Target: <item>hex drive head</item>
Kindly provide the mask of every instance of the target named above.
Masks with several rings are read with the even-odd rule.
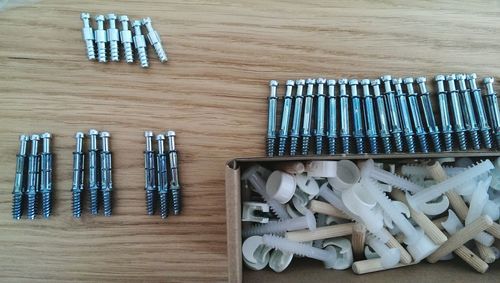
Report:
[[[306,80],[306,84],[315,84],[316,82],[316,80],[311,78],[309,78]]]
[[[330,80],[326,80],[328,81],[326,82],[328,86],[334,86],[336,84],[336,80],[332,79],[328,79]]]
[[[346,85],[348,82],[349,81],[345,78],[341,78],[343,79],[339,79],[338,82],[339,85]]]
[[[292,80],[287,80],[286,83],[287,86],[294,86],[294,81]]]
[[[42,136],[39,136],[43,139],[50,139],[52,137],[51,133],[47,132],[44,133],[40,135]]]
[[[85,12],[82,12],[81,14],[81,18],[82,20],[85,19],[90,19],[90,14]]]
[[[357,85],[359,83],[357,79],[352,79],[348,81],[349,85]]]
[[[362,79],[360,82],[361,85],[369,85],[370,84],[370,80],[368,79]]]
[[[445,80],[445,76],[443,75],[436,75],[435,78],[436,81],[444,81]]]
[[[325,84],[326,83],[326,79],[324,78],[318,78],[316,81],[317,84]]]
[[[145,137],[153,137],[154,136],[153,131],[145,131],[144,134]]]
[[[404,84],[412,84],[414,81],[415,80],[411,77],[408,77],[403,79]],[[425,82],[425,77],[420,77],[416,78],[417,83],[421,82]]]
[[[142,24],[145,25],[150,24],[152,21],[150,17],[147,17],[142,19]]]
[[[456,75],[454,74],[448,74],[450,75],[446,75],[446,79],[447,81],[454,80],[456,79]]]
[[[100,133],[100,136],[101,138],[106,137],[110,137],[110,133],[105,131],[104,131]]]
[[[295,84],[298,85],[304,85],[305,84],[305,80],[303,79],[299,79],[295,81]]]
[[[402,82],[402,78],[393,78],[392,80],[392,84],[396,85],[397,84],[401,84]]]
[[[165,135],[163,134],[159,134],[156,136],[156,140],[165,140]]]
[[[105,19],[104,15],[97,15],[95,18],[96,21],[104,21]]]
[[[175,136],[176,136],[176,135],[175,131],[169,130],[168,132],[167,130],[167,135],[168,137]]]
[[[270,80],[269,82],[269,86],[278,86],[278,82],[275,80]]]
[[[22,135],[19,136],[19,140],[22,141],[27,141],[31,138],[27,135],[22,134]]]
[[[466,79],[466,75],[464,74],[457,74],[456,77],[457,80],[465,80]]]
[[[82,138],[86,135],[82,132],[78,132],[75,134],[75,138]]]
[[[383,82],[390,81],[391,81],[392,77],[391,75],[385,75],[381,77],[381,79]]]
[[[90,129],[89,131],[89,135],[97,135],[100,133],[95,129]]]
[[[110,20],[116,20],[117,18],[116,14],[112,13],[111,13],[107,15],[107,19]]]
[[[123,22],[124,21],[129,21],[129,19],[127,15],[122,15],[119,17],[119,21]]]
[[[370,84],[373,86],[377,86],[381,84],[379,83],[381,83],[379,79],[373,79],[375,80],[371,80]]]
[[[476,73],[470,73],[472,74],[468,74],[467,77],[468,80],[473,80],[477,78],[477,77]]]
[[[494,82],[494,78],[492,77],[486,77],[483,79],[483,83],[488,84],[492,83]]]

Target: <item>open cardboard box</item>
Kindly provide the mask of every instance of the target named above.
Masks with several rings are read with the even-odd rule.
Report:
[[[293,161],[326,160],[340,160],[344,159],[353,160],[375,159],[380,161],[389,160],[394,163],[402,162],[406,163],[445,157],[470,157],[476,159],[495,158],[500,156],[500,152],[484,151],[469,152],[437,153],[426,154],[356,155],[278,157],[274,158],[239,158],[227,162],[225,179],[226,185],[227,250],[228,256],[228,274],[229,282],[304,282],[328,282],[333,281],[344,282],[348,281],[367,282],[386,282],[390,281],[405,282],[472,282],[478,280],[482,282],[500,282],[500,261],[490,264],[489,270],[484,274],[478,273],[458,258],[451,261],[441,261],[435,264],[429,264],[425,260],[418,264],[405,267],[362,275],[355,275],[351,269],[341,271],[325,269],[321,262],[305,259],[294,259],[289,267],[281,273],[276,273],[268,268],[260,271],[254,271],[243,267],[241,248],[242,243],[241,232],[241,202],[247,197],[242,194],[241,187],[240,174],[251,165],[257,163],[269,168],[274,162]]]

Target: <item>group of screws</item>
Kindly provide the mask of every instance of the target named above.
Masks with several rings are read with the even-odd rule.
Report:
[[[29,136],[25,135],[21,135],[19,139],[20,141],[19,150],[16,159],[16,172],[13,190],[12,209],[12,217],[17,220],[21,219],[23,210],[23,196],[27,197],[27,218],[31,220],[35,219],[37,212],[37,200],[41,195],[42,209],[42,214],[44,218],[49,218],[51,213],[52,171],[52,155],[50,145],[52,135],[48,132],[40,135],[36,134]],[[42,138],[42,152],[39,151],[39,142]],[[31,151],[28,156],[28,144],[31,140]],[[26,160],[28,161],[27,167]]]
[[[343,155],[351,153],[351,139],[354,138],[357,154],[378,154],[380,141],[385,154],[392,153],[394,147],[396,152],[421,153],[451,151],[455,150],[454,139],[457,139],[458,149],[462,151],[470,149],[478,150],[482,148],[491,149],[493,145],[491,134],[495,135],[496,146],[500,148],[500,112],[496,94],[493,88],[494,78],[488,77],[482,79],[487,91],[483,97],[476,83],[477,74],[437,75],[435,79],[437,86],[437,100],[439,104],[439,115],[441,119],[441,129],[438,127],[431,102],[431,95],[426,86],[426,77],[392,78],[389,74],[374,80],[364,79],[360,81],[352,79],[327,80],[323,78],[302,80],[287,80],[281,115],[280,131],[276,132],[278,101],[278,82],[271,79],[268,114],[267,156],[274,156],[277,145],[279,156],[284,156],[288,151],[291,156],[297,155],[298,151],[303,155],[310,154],[310,138],[315,137],[315,155],[324,154],[324,140],[328,142],[327,153],[331,155],[337,154],[337,139],[341,139]],[[419,92],[414,92],[414,83],[418,84]],[[358,84],[362,87],[362,96],[358,94]],[[428,135],[432,143],[432,149],[428,143]],[[339,92],[334,88],[337,84],[339,88]],[[299,149],[299,139],[301,139],[301,149]],[[385,88],[382,93],[380,84]],[[338,98],[340,107],[336,107]],[[451,114],[448,106],[451,102]],[[418,142],[418,150],[415,139],[415,135]],[[367,143],[370,149],[364,149]],[[443,85],[446,80],[448,88]],[[349,85],[350,91],[349,95],[347,89]],[[406,92],[402,89],[405,84]]]
[[[179,215],[181,211],[181,197],[178,170],[178,163],[177,152],[175,144],[175,131],[167,131],[166,136],[163,134],[156,135],[157,147],[156,153],[153,147],[153,141],[154,133],[151,131],[145,131],[146,144],[144,153],[145,163],[145,178],[146,206],[148,215],[154,215],[155,209],[155,196],[157,191],[159,197],[161,218],[166,219],[169,213],[169,192],[170,190],[172,199],[171,203],[174,215]],[[165,150],[165,138],[168,138],[168,155]],[[170,184],[168,173],[169,166],[170,168]],[[170,160],[170,166],[167,164]]]
[[[131,22],[134,32],[133,37],[129,25],[129,19],[127,15],[123,15],[119,17],[114,14],[108,14],[106,18],[104,15],[97,15],[95,19],[97,27],[95,30],[90,25],[90,13],[81,13],[81,18],[83,22],[82,35],[86,45],[87,54],[88,60],[96,60],[96,54],[94,46],[97,45],[97,62],[104,63],[108,61],[106,47],[109,46],[109,53],[110,61],[116,62],[120,60],[119,43],[122,43],[123,53],[126,63],[134,63],[134,58],[132,44],[134,44],[141,67],[146,68],[149,66],[146,48],[147,48],[145,37],[142,33],[142,25],[146,28],[148,41],[153,47],[159,59],[162,63],[167,61],[167,55],[163,46],[159,35],[153,27],[150,17]],[[116,29],[116,19],[121,23],[121,30]],[[104,29],[105,19],[108,23],[108,28]]]
[[[113,188],[112,183],[112,162],[109,141],[110,136],[109,132],[99,132],[92,128],[89,132],[88,163],[88,185],[90,205],[90,211],[92,215],[97,215],[99,210],[99,205],[98,196],[101,192],[104,214],[104,216],[111,216],[112,210],[112,198],[111,193]],[[72,207],[73,217],[80,218],[82,213],[81,196],[84,189],[84,163],[85,157],[83,147],[85,134],[82,132],[75,133],[76,147],[73,153],[73,166],[72,191]],[[98,135],[101,139],[101,148],[98,148]]]

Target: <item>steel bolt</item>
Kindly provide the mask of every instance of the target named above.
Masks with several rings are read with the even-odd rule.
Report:
[[[348,96],[346,90],[346,86],[349,80],[345,79],[339,79],[338,82],[339,86],[340,108],[340,136],[342,140],[343,154],[349,154],[350,150],[350,136],[349,109],[349,101]]]
[[[132,45],[133,39],[131,31],[129,29],[129,20],[128,16],[124,15],[121,15],[119,19],[122,25],[122,29],[120,31],[120,39],[123,46],[124,56],[127,63],[133,63],[134,60],[133,55],[133,50]]]
[[[306,80],[307,88],[305,98],[304,116],[302,130],[301,134],[302,136],[302,155],[307,155],[309,152],[309,139],[311,136],[311,125],[312,121],[313,103],[313,96],[314,86],[316,82],[315,79],[310,78]]]
[[[41,169],[40,190],[42,198],[42,213],[44,218],[50,217],[52,205],[51,201],[52,183],[52,155],[50,145],[51,137],[51,133],[45,133],[41,135],[41,137],[43,142],[41,158]]]
[[[112,184],[112,156],[109,147],[109,140],[110,136],[109,132],[101,132],[100,134],[102,146],[102,149],[100,153],[101,161],[101,181],[103,202],[104,212],[104,216],[111,216],[112,212],[112,200],[111,195],[113,187]]]
[[[94,60],[96,59],[94,46],[94,32],[91,26],[90,25],[90,14],[88,13],[81,13],[81,18],[83,22],[82,35],[86,45],[86,48],[88,60]]]
[[[133,39],[134,45],[137,50],[138,57],[142,68],[148,68],[149,66],[146,49],[146,43],[144,35],[142,35],[141,26],[141,21],[137,20],[132,23],[132,25],[134,29],[134,34]]]
[[[153,148],[153,143],[152,145],[154,135],[152,131],[145,131],[146,147],[144,152],[145,166],[145,183],[146,199],[147,215],[154,215],[154,203],[156,187],[156,179],[155,158],[155,154]]]
[[[445,90],[444,84],[445,78],[443,75],[436,75],[435,79],[437,83],[439,104],[441,121],[442,127],[442,132],[444,136],[445,148],[446,151],[453,151],[453,141],[452,136],[453,130],[452,126],[449,112],[447,94]]]
[[[40,158],[38,145],[40,136],[35,134],[30,137],[31,143],[31,153],[29,157],[28,177],[27,188],[28,207],[27,218],[31,220],[35,219],[37,212],[37,194],[39,190],[40,168]]]
[[[377,130],[375,114],[373,97],[370,91],[370,80],[364,79],[360,81],[361,86],[362,85],[365,104],[365,110],[364,114],[365,114],[364,118],[366,126],[366,134],[368,138],[370,147],[370,152],[373,154],[378,154],[377,135]]]
[[[336,80],[327,80],[328,92],[328,132],[327,130],[328,146],[329,150],[328,151],[330,155],[334,155],[336,152],[337,125],[337,99],[335,95],[335,88]]]
[[[481,146],[480,143],[478,131],[479,129],[477,123],[472,101],[470,94],[470,90],[466,87],[466,74],[456,74],[457,81],[458,80],[461,98],[461,104],[465,122],[466,127],[471,137],[474,150],[479,150]]]
[[[14,184],[12,194],[12,217],[17,220],[21,219],[22,213],[23,195],[26,189],[24,180],[25,172],[25,164],[27,156],[27,144],[30,138],[26,135],[21,135],[19,138],[19,150],[16,156],[16,172]]]
[[[357,87],[359,83],[357,79],[353,79],[348,82],[351,88],[351,99],[353,107],[353,135],[355,139],[356,146],[358,154],[365,154],[364,137],[365,139],[364,131],[365,133],[363,122],[362,102],[360,97],[357,92]]]
[[[296,94],[294,100],[294,109],[293,118],[290,135],[291,139],[290,144],[290,155],[296,155],[299,136],[300,136],[300,126],[302,113],[303,97],[303,87],[305,84],[305,80],[296,80],[295,84],[297,86],[296,90]]]
[[[455,82],[456,76],[453,74],[445,76],[448,83],[449,89],[448,95],[449,94],[452,105],[453,112],[454,118],[454,130],[458,136],[459,144],[459,148],[464,151],[467,150],[467,145],[465,133],[466,129],[464,126],[463,118],[458,93],[455,86]]]
[[[486,77],[483,81],[486,86],[487,90],[486,97],[487,106],[489,111],[491,121],[492,129],[496,139],[497,143],[497,147],[500,148],[500,112],[498,104],[497,95],[493,88],[494,77]]]
[[[407,88],[408,98],[411,111],[416,134],[419,140],[420,148],[423,153],[428,153],[429,149],[426,136],[427,134],[423,125],[423,124],[417,97],[417,93],[414,91],[413,84],[414,80],[410,77],[404,79],[404,82]]]
[[[402,89],[402,82],[403,82],[402,78],[393,78],[392,82],[395,88],[396,94],[397,99],[399,103],[399,109],[401,114],[403,131],[406,141],[409,153],[416,153],[414,138],[414,134],[412,124],[408,107],[408,103],[407,98]]]
[[[476,82],[477,75],[474,73],[467,75],[467,80],[469,84],[471,91],[474,97],[474,101],[476,108],[476,112],[478,116],[479,121],[479,129],[481,133],[484,145],[488,149],[492,149],[492,143],[490,131],[490,127],[481,94],[481,90],[477,87]]]
[[[322,78],[318,78],[316,81],[318,85],[317,88],[317,93],[316,122],[316,127],[315,131],[316,141],[316,154],[321,155],[323,151],[323,140],[325,136],[325,116],[326,98],[324,92],[324,84],[326,83],[326,79]]]
[[[392,147],[390,139],[390,134],[389,125],[386,112],[385,102],[383,97],[380,92],[380,81],[381,80],[377,79],[370,82],[373,88],[375,100],[377,105],[378,123],[380,130],[379,129],[380,136],[382,140],[385,154],[390,154],[392,151]]]
[[[390,75],[385,75],[380,78],[384,84],[385,92],[384,94],[386,98],[387,104],[387,110],[389,111],[389,115],[392,135],[393,135],[396,149],[397,152],[403,152],[403,146],[401,134],[402,133],[400,119],[400,115],[394,93],[392,90],[391,82],[392,78]]]
[[[104,25],[105,17],[102,15],[97,15],[95,18],[97,25],[97,29],[94,31],[95,35],[95,40],[97,45],[98,59],[99,62],[103,63],[107,62],[106,55],[106,44],[108,41],[106,30],[104,29]]]
[[[272,80],[269,82],[270,90],[270,94],[268,100],[268,119],[267,142],[267,156],[270,157],[274,156],[275,147],[276,131],[276,127],[277,105],[277,91],[278,83],[276,80]]]
[[[144,18],[142,21],[143,24],[146,28],[148,32],[147,36],[151,45],[152,45],[155,50],[155,51],[159,58],[160,62],[165,62],[168,60],[167,55],[162,45],[160,37],[158,33],[153,29],[151,20],[148,16],[148,18]]]
[[[99,163],[99,153],[97,143],[97,139],[99,132],[92,128],[89,132],[89,141],[88,161],[89,165],[88,178],[89,193],[90,203],[90,211],[92,215],[98,215],[98,195],[101,188],[100,184]]]
[[[169,204],[168,197],[168,158],[165,152],[165,147],[164,143],[165,139],[165,135],[159,134],[156,138],[158,147],[157,164],[158,189],[160,200],[160,214],[163,219],[167,218],[168,214],[168,208]]]
[[[177,152],[175,144],[175,131],[167,131],[167,135],[169,148],[169,155],[171,175],[170,188],[172,192],[172,197],[173,209],[174,215],[179,215],[181,211],[181,189],[179,181],[178,170],[178,163]]]
[[[75,136],[76,142],[76,147],[73,153],[73,167],[72,190],[72,205],[73,217],[77,218],[81,218],[81,193],[84,188],[84,163],[83,144],[84,132],[77,132]]]
[[[424,115],[428,129],[429,134],[433,143],[435,153],[436,152],[441,152],[442,150],[441,143],[439,135],[439,131],[434,115],[432,107],[430,100],[429,93],[426,87],[426,77],[418,77],[416,80],[419,86],[420,92],[420,99],[422,104]]]
[[[283,108],[281,118],[281,122],[279,134],[279,138],[278,155],[282,157],[285,153],[286,147],[286,142],[288,137],[288,133],[290,121],[290,117],[292,108],[292,93],[294,84],[294,80],[286,80],[286,92],[284,98]]]

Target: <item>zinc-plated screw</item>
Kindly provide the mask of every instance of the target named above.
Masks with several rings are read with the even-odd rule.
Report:
[[[154,135],[152,131],[145,131],[146,147],[144,152],[145,166],[145,183],[146,199],[147,215],[154,215],[154,203],[156,187],[156,179],[155,172],[156,174],[155,163],[155,154],[153,148],[153,137]]]
[[[40,190],[42,198],[42,212],[44,219],[50,217],[52,205],[51,201],[52,183],[52,155],[50,147],[51,135],[50,133],[45,133],[41,135],[43,143],[43,148],[41,156],[41,171]]]
[[[418,103],[417,94],[414,90],[413,85],[414,80],[410,77],[404,79],[404,82],[407,88],[408,98],[412,114],[413,122],[415,127],[415,131],[419,141],[421,151],[424,153],[429,153],[429,147],[427,141],[427,134],[423,125],[419,104]]]
[[[457,81],[458,80],[461,98],[461,104],[465,122],[466,127],[471,137],[474,150],[479,150],[481,146],[480,143],[478,131],[479,129],[476,120],[475,113],[472,102],[470,94],[470,90],[466,87],[466,74],[456,74]]]
[[[455,74],[445,76],[448,83],[449,89],[449,94],[452,105],[453,112],[454,118],[454,129],[458,137],[459,143],[459,148],[464,151],[467,150],[467,145],[465,133],[466,129],[464,126],[463,118],[458,93],[455,86],[455,81],[456,77]]]
[[[162,45],[161,40],[159,34],[153,29],[151,20],[148,16],[148,18],[144,18],[142,21],[143,24],[146,28],[148,32],[147,36],[151,45],[154,47],[155,51],[159,58],[160,62],[165,62],[168,60],[167,55]]]
[[[135,20],[132,24],[132,25],[134,29],[134,34],[133,39],[135,48],[136,48],[140,63],[142,68],[148,68],[149,66],[146,49],[146,43],[144,35],[142,35],[141,26],[141,21],[137,20]]]
[[[292,93],[294,84],[294,80],[287,80],[286,85],[286,90],[284,98],[280,129],[279,134],[279,138],[278,155],[282,157],[285,153],[286,147],[286,143],[288,136],[288,132],[290,121],[290,116],[292,108]]]
[[[497,95],[493,88],[494,77],[487,77],[482,80],[486,86],[487,90],[486,96],[486,100],[490,116],[492,128],[494,134],[497,142],[497,147],[500,148],[500,112],[498,104]]]
[[[90,14],[88,13],[81,13],[81,18],[83,22],[82,35],[86,45],[87,54],[88,60],[94,60],[96,59],[95,55],[94,42],[94,33],[92,28],[90,25]]]
[[[18,140],[20,141],[18,154],[16,156],[16,172],[14,184],[12,194],[12,217],[17,220],[21,219],[22,213],[23,194],[25,193],[25,185],[24,181],[25,171],[25,165],[27,154],[27,144],[29,140],[29,136],[25,135],[21,135]]]
[[[81,218],[81,193],[84,187],[84,163],[83,144],[84,132],[77,132],[75,136],[76,142],[76,147],[73,153],[73,168],[72,191],[72,199],[73,201],[72,205],[73,217],[77,218]]]
[[[98,203],[98,195],[101,189],[100,182],[99,158],[99,154],[97,142],[97,138],[99,134],[98,130],[92,129],[89,132],[89,147],[88,158],[89,166],[88,177],[88,181],[90,200],[90,211],[92,215],[97,215],[99,206]]]
[[[119,61],[119,51],[118,47],[119,37],[119,32],[117,28],[116,27],[116,20],[117,18],[115,14],[108,14],[107,16],[108,22],[107,37],[109,42],[110,48],[110,60],[115,62]]]
[[[401,118],[403,130],[404,135],[406,140],[407,146],[409,153],[416,153],[414,138],[414,134],[412,124],[408,107],[408,103],[407,98],[402,89],[402,78],[393,78],[392,82],[395,88],[397,99],[399,103],[399,109],[401,114]]]
[[[331,79],[332,80],[327,80],[328,92],[328,129],[327,133],[329,153],[330,155],[334,155],[336,152],[337,125],[337,99],[335,95],[335,87],[336,81]]]
[[[390,134],[389,125],[386,112],[385,102],[383,97],[380,92],[380,81],[381,80],[377,79],[370,82],[373,88],[375,100],[377,105],[378,123],[380,130],[379,129],[380,136],[382,140],[385,154],[390,154],[392,151],[392,147],[390,139]]]
[[[299,136],[300,136],[300,125],[302,113],[303,97],[303,87],[305,84],[305,80],[301,79],[302,80],[296,80],[295,84],[297,86],[296,90],[296,94],[294,100],[294,109],[293,118],[290,135],[291,139],[290,144],[290,155],[296,155]]]
[[[322,78],[318,78],[316,81],[318,85],[317,86],[317,93],[316,122],[316,127],[315,131],[316,141],[316,154],[321,155],[323,151],[323,141],[325,134],[325,116],[326,98],[324,92],[324,84],[326,83],[326,79]]]
[[[39,183],[40,175],[40,158],[38,146],[40,136],[35,134],[30,137],[31,143],[31,153],[29,156],[28,179],[27,186],[27,191],[28,205],[27,218],[31,220],[35,219],[37,211],[36,206],[37,208],[37,193],[39,190],[40,181]]]
[[[340,136],[342,140],[342,146],[344,154],[349,154],[350,150],[350,132],[349,109],[349,101],[348,96],[346,90],[346,86],[349,80],[345,79],[339,79],[338,82],[339,86],[340,108]]]
[[[274,156],[275,148],[276,131],[277,101],[278,97],[277,96],[277,91],[278,83],[276,80],[272,80],[269,82],[270,90],[270,94],[268,100],[268,118],[267,141],[267,145],[266,152],[268,157]]]
[[[385,91],[384,95],[385,95],[387,103],[387,109],[389,113],[390,123],[391,127],[391,131],[394,138],[396,150],[398,152],[403,152],[403,146],[401,134],[402,130],[401,131],[400,116],[399,110],[397,104],[394,93],[392,90],[391,82],[392,78],[390,75],[385,75],[380,78],[384,84]]]
[[[435,79],[437,83],[438,93],[438,99],[439,103],[440,113],[442,128],[442,132],[444,136],[445,148],[446,151],[453,151],[453,142],[452,135],[453,131],[449,112],[447,94],[445,90],[444,84],[445,78],[443,75],[436,75]]]
[[[130,32],[129,27],[129,20],[128,16],[124,15],[121,15],[119,19],[122,25],[122,28],[120,32],[120,39],[123,46],[124,54],[125,59],[127,63],[133,63],[134,60],[133,55],[132,42],[133,42],[131,30]]]
[[[420,99],[422,104],[424,115],[428,129],[434,148],[434,152],[441,152],[442,150],[441,143],[439,135],[439,131],[434,115],[432,107],[430,100],[430,95],[426,87],[426,77],[418,77],[416,80],[419,86],[420,92]]]
[[[165,152],[165,147],[164,143],[165,137],[163,134],[159,134],[156,138],[158,147],[157,164],[158,187],[158,191],[160,199],[160,214],[163,219],[167,218],[168,214],[168,208],[169,204],[168,197],[168,158]]]
[[[484,145],[488,149],[492,149],[492,144],[490,130],[490,126],[488,122],[487,116],[481,94],[481,90],[477,87],[476,82],[477,75],[474,73],[467,75],[467,80],[469,83],[470,88],[473,95],[477,113],[479,120],[479,129],[481,133]]]
[[[94,31],[95,35],[95,40],[97,45],[98,59],[99,62],[103,63],[107,62],[106,55],[106,43],[108,40],[106,30],[104,29],[104,25],[105,17],[102,15],[97,15],[95,18],[97,25],[97,29]]]
[[[175,135],[176,135],[174,131],[167,131],[167,135],[169,148],[169,155],[171,175],[170,188],[172,192],[172,197],[173,209],[174,215],[179,215],[181,211],[181,189],[179,181],[178,170],[178,163],[177,152],[175,144]]]
[[[364,140],[365,136],[364,134],[363,117],[361,97],[357,94],[357,87],[359,83],[357,79],[353,79],[348,82],[350,86],[351,90],[351,97],[353,108],[353,135],[355,139],[356,146],[358,155],[365,153]]]
[[[100,134],[102,146],[102,149],[100,153],[101,161],[101,181],[103,202],[104,212],[104,216],[111,216],[112,212],[112,199],[111,195],[113,187],[112,184],[112,156],[109,148],[109,144],[110,132],[101,132]]]
[[[316,82],[315,79],[310,78],[306,80],[307,88],[305,98],[304,117],[301,135],[302,135],[302,155],[307,155],[309,152],[309,139],[311,136],[311,129],[310,131],[312,119],[313,105],[313,94],[314,86]]]
[[[365,105],[364,118],[366,126],[366,134],[368,138],[370,147],[370,152],[373,154],[378,154],[377,135],[376,117],[375,116],[374,103],[372,94],[370,92],[370,79],[364,79],[359,82],[362,86]]]

